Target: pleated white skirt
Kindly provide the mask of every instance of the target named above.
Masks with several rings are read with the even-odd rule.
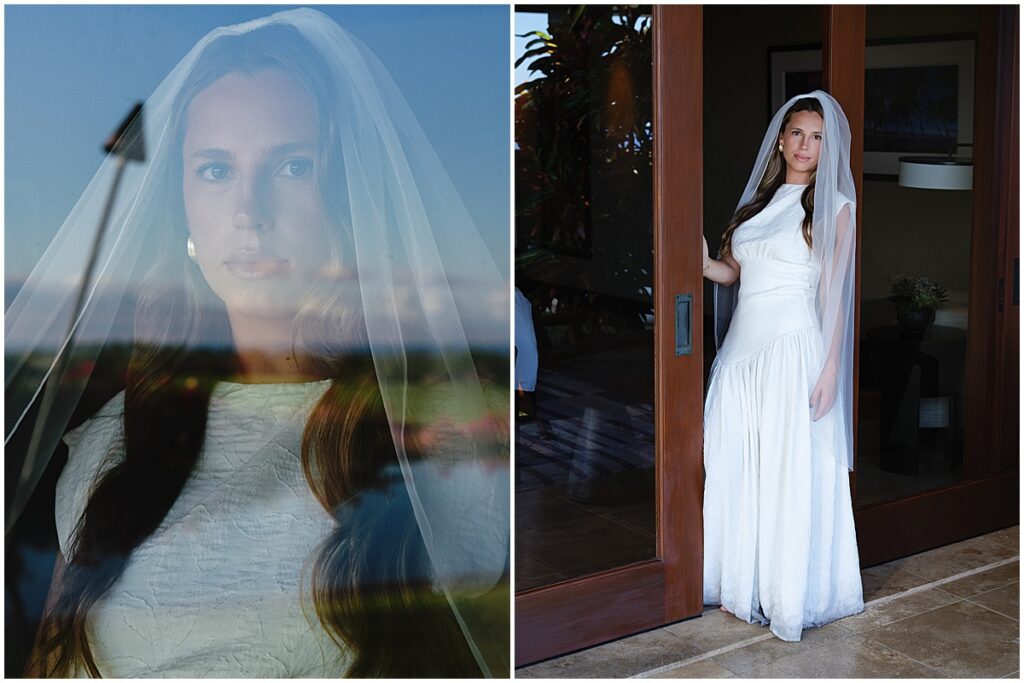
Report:
[[[799,641],[803,630],[863,611],[863,596],[848,474],[833,456],[822,452],[812,442],[810,400],[822,351],[820,337],[813,326],[784,332],[766,343],[734,343],[722,349],[712,368],[705,402],[704,457],[706,474],[703,509],[704,527],[704,604],[720,604],[740,618],[765,624],[782,640]],[[738,326],[731,342],[742,332]]]

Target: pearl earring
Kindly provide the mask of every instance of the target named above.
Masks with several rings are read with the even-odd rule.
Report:
[[[194,242],[191,236],[187,237],[186,251],[188,256],[191,261],[196,262],[196,250]]]

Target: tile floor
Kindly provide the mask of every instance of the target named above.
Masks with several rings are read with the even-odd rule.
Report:
[[[865,612],[804,632],[801,642],[789,643],[776,639],[765,627],[750,624],[708,605],[702,616],[516,670],[516,678],[586,678],[601,677],[689,678],[1020,678],[1019,527],[1012,527],[863,570]]]

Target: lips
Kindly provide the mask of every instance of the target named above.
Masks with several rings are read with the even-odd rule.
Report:
[[[809,156],[805,157],[805,156],[796,155],[796,159],[800,161],[807,161],[811,158]]]
[[[288,260],[261,249],[255,250],[239,250],[223,262],[227,270],[237,277],[248,280],[269,278],[279,275],[287,269]]]

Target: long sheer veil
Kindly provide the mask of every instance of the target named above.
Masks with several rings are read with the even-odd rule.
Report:
[[[836,397],[830,412],[812,424],[813,437],[821,448],[849,470],[853,471],[853,384],[856,191],[850,164],[851,133],[848,121],[838,102],[826,92],[817,90],[792,97],[778,109],[768,125],[750,176],[736,207],[737,211],[753,199],[772,155],[776,153],[781,126],[786,112],[797,100],[810,97],[818,100],[823,110],[823,130],[814,188],[814,211],[812,228],[813,260],[820,270],[815,306],[825,360],[818,372],[836,372]],[[735,309],[743,272],[739,280],[728,286],[714,283],[714,327],[716,350],[723,344]]]
[[[425,134],[386,68],[365,45],[317,10],[295,9],[212,31],[200,40],[145,101],[142,125],[130,126],[122,145],[144,139],[146,161],[125,163],[115,155],[108,155],[6,312],[6,444],[32,431],[47,381],[59,387],[41,430],[36,459],[26,465],[8,503],[6,526],[9,532],[32,493],[67,427],[100,353],[123,323],[119,316],[134,303],[149,268],[166,242],[162,186],[177,150],[172,136],[175,101],[205,49],[216,40],[280,24],[296,29],[326,65],[339,105],[328,125],[337,137],[343,168],[335,169],[336,203],[350,237],[350,250],[334,272],[325,274],[327,287],[337,287],[340,301],[358,302],[404,485],[433,568],[435,585],[443,591],[484,674],[499,666],[477,647],[480,634],[494,630],[487,617],[465,607],[462,598],[491,588],[506,571],[509,523],[507,446],[486,407],[493,397],[476,361],[482,351],[504,356],[507,376],[510,288]],[[463,449],[442,449],[429,458],[411,458],[407,453],[409,434],[424,415],[409,380],[422,362],[433,368],[431,420],[463,436]],[[110,217],[81,310],[72,318],[73,305],[98,224],[105,213]],[[120,186],[111,207],[105,204],[121,165]],[[498,376],[498,389],[507,401],[508,377]],[[345,330],[338,330],[337,348],[345,348]],[[185,251],[184,237],[173,247]]]

